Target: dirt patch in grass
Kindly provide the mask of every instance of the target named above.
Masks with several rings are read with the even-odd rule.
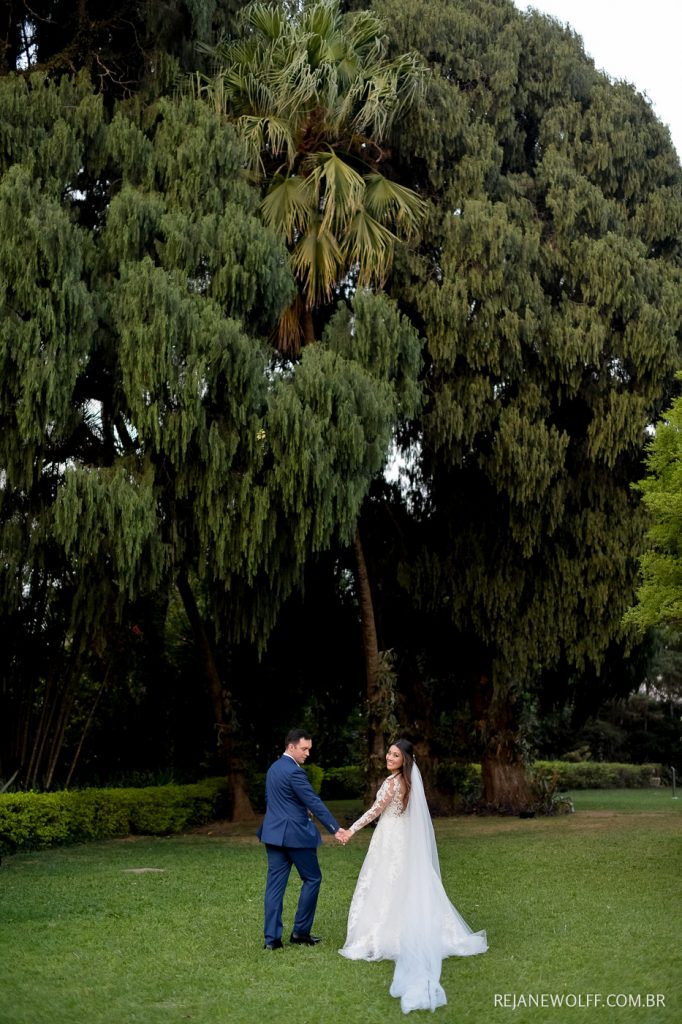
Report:
[[[249,822],[245,823],[217,820],[194,828],[187,833],[188,836],[200,836],[229,838],[246,842],[261,843],[256,834],[258,823]],[[336,844],[336,839],[325,831],[321,833],[322,842]]]
[[[123,873],[141,874],[148,873],[164,873],[166,869],[162,868],[152,867],[140,867],[136,868],[131,868],[123,869]]]
[[[244,823],[217,820],[194,828],[185,834],[192,836],[200,836],[230,838],[259,843],[256,833],[257,825],[252,822]]]
[[[547,830],[555,830],[560,825],[573,832],[637,827],[638,822],[643,827],[668,824],[669,816],[658,811],[626,812],[603,810],[583,810],[570,815],[522,819],[515,817],[487,817],[465,816],[433,819],[437,836],[470,836],[525,832],[530,833]],[[223,821],[215,821],[192,829],[186,836],[202,836],[235,840],[247,844],[259,844],[253,824]],[[336,844],[333,836],[322,834],[323,843]]]
[[[437,836],[472,836],[516,833],[535,834],[539,832],[563,829],[571,833],[585,831],[631,829],[635,828],[670,827],[670,815],[662,811],[625,812],[606,810],[582,810],[571,814],[546,817],[539,816],[531,819],[522,819],[514,817],[474,817],[438,819],[434,822]]]

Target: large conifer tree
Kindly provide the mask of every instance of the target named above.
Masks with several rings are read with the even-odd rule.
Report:
[[[234,725],[229,687],[216,654],[216,640],[244,634],[261,639],[280,601],[299,577],[306,558],[340,532],[348,540],[370,480],[383,463],[406,372],[414,379],[419,354],[416,333],[403,331],[400,351],[390,326],[397,315],[388,301],[359,295],[353,320],[343,313],[330,328],[328,343],[313,347],[296,366],[274,365],[263,339],[294,292],[284,249],[256,216],[258,198],[240,174],[244,154],[233,129],[202,103],[189,98],[119,108],[110,120],[86,77],[53,83],[39,75],[0,81],[3,141],[0,171],[0,219],[4,233],[0,256],[0,360],[2,587],[4,610],[27,621],[41,609],[40,594],[48,594],[33,633],[39,636],[58,605],[63,625],[55,640],[77,679],[82,650],[106,644],[108,622],[120,619],[129,603],[178,585],[209,683],[222,754],[231,762]],[[46,695],[45,665],[29,680],[16,660],[6,690],[16,710],[25,709],[28,736],[34,711]],[[248,615],[236,594],[264,587],[269,615]],[[243,788],[235,786],[235,814],[244,813]],[[18,742],[14,754],[23,772],[27,750]],[[357,335],[357,357],[348,350],[351,331]],[[373,324],[372,346],[366,338],[365,321]]]
[[[637,475],[645,428],[653,420],[679,356],[682,214],[680,165],[667,133],[641,95],[597,72],[573,33],[536,13],[521,14],[506,0],[434,0],[417,3],[376,0],[398,52],[408,44],[421,50],[433,68],[426,100],[406,114],[393,150],[393,172],[432,201],[420,259],[403,262],[391,285],[427,339],[431,401],[418,435],[422,492],[426,494],[423,555],[409,577],[424,606],[449,619],[458,673],[470,676],[482,752],[486,798],[492,804],[514,807],[527,801],[518,718],[524,694],[550,666],[598,664],[631,597],[643,521],[629,482]]]

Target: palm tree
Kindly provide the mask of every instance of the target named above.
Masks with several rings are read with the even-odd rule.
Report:
[[[263,220],[286,238],[299,288],[297,299],[280,321],[277,341],[284,352],[295,356],[302,342],[314,341],[313,311],[329,303],[341,287],[382,287],[391,268],[396,241],[414,236],[425,211],[424,199],[380,173],[379,168],[386,154],[383,147],[392,124],[422,86],[425,72],[420,56],[408,53],[389,60],[380,20],[369,11],[341,14],[339,0],[316,0],[306,3],[250,3],[241,14],[243,37],[222,43],[210,50],[216,66],[212,78],[197,78],[198,88],[214,103],[217,110],[233,119],[246,145],[248,172],[264,186]]]
[[[396,243],[415,236],[426,211],[425,199],[380,173],[390,127],[423,87],[426,66],[417,53],[388,58],[387,43],[380,20],[370,11],[342,14],[339,0],[248,4],[241,16],[242,38],[224,41],[209,51],[215,62],[214,75],[195,79],[198,90],[234,122],[245,144],[247,172],[263,187],[262,215],[265,223],[286,238],[298,291],[295,301],[279,320],[276,344],[285,355],[297,356],[301,345],[315,341],[313,312],[329,304],[340,291],[383,286],[390,270]],[[371,790],[383,764],[384,737],[380,724],[382,654],[379,650],[370,581],[358,525],[353,544],[366,673],[368,720],[368,785]]]

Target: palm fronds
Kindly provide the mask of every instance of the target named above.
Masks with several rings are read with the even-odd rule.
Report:
[[[384,143],[396,118],[424,85],[425,67],[418,54],[405,54],[391,60],[380,19],[370,11],[343,14],[338,0],[317,0],[302,5],[292,2],[250,3],[241,13],[242,39],[222,42],[211,51],[215,64],[215,75],[199,82],[199,87],[218,109],[233,120],[245,143],[247,168],[268,187],[260,208],[265,222],[286,239],[304,305],[308,311],[331,300],[336,287],[351,273],[361,286],[379,286],[386,280],[398,240],[414,236],[427,206],[412,190],[389,180],[377,171]],[[292,323],[283,332],[293,339]]]

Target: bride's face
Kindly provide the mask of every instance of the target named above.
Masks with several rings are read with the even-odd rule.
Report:
[[[402,767],[404,759],[401,750],[393,744],[389,749],[386,755],[386,761],[387,767],[390,772],[394,772],[398,770]]]

